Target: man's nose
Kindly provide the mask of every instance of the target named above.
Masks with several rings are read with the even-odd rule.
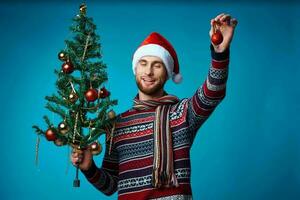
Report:
[[[151,66],[152,65],[148,65],[145,69],[145,74],[148,75],[153,75],[153,70]]]

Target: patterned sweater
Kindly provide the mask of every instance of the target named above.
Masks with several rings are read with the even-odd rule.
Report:
[[[192,145],[196,134],[198,130],[225,96],[225,88],[228,75],[229,53],[229,49],[222,53],[216,53],[211,45],[211,53],[212,59],[207,78],[191,98],[185,98],[181,100],[176,104],[172,105],[169,116],[172,134],[174,157],[174,170],[179,183],[179,187],[165,188],[153,188],[152,183],[153,157],[153,147],[154,143],[153,136],[153,126],[155,114],[155,110],[138,111],[134,109],[130,109],[122,114],[118,115],[113,138],[111,154],[108,154],[109,143],[106,144],[106,150],[101,168],[97,167],[94,162],[89,170],[83,172],[89,182],[99,190],[105,194],[110,195],[118,191],[118,200],[144,200],[148,199],[165,200],[169,200],[173,199],[180,200],[187,200],[192,199],[191,183],[190,178],[191,174],[190,151]]]

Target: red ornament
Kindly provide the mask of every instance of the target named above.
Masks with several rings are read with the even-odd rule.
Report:
[[[104,87],[102,87],[99,92],[99,97],[101,98],[105,98],[109,96],[110,94],[110,92]]]
[[[45,136],[48,141],[55,141],[57,139],[55,130],[52,128],[50,128],[46,131]]]
[[[214,45],[218,45],[222,43],[223,39],[223,37],[222,33],[218,30],[216,32],[212,34],[211,40]]]
[[[92,88],[91,88],[85,93],[85,97],[88,102],[92,102],[96,100],[98,97],[98,91],[96,89]]]
[[[68,61],[62,64],[62,71],[67,74],[69,74],[73,72],[74,71],[74,67],[72,63],[69,61]]]

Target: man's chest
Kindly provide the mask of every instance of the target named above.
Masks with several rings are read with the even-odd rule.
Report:
[[[120,162],[124,162],[128,160],[151,157],[155,151],[154,146],[154,132],[159,123],[157,123],[155,116],[155,112],[149,112],[147,113],[141,113],[129,116],[118,121],[114,134],[113,142],[115,147],[118,152]],[[180,147],[180,145],[188,144],[189,141],[184,132],[187,131],[187,125],[185,122],[185,120],[180,113],[170,112],[169,117],[169,123],[172,135],[172,143],[175,148]]]

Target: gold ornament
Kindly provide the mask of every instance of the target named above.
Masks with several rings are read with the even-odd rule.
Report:
[[[85,15],[86,13],[87,8],[86,4],[83,3],[81,4],[79,9],[81,14]]]
[[[61,122],[58,126],[59,133],[64,134],[62,135],[66,134],[69,130],[69,127],[68,126],[65,122]]]
[[[59,52],[58,56],[59,60],[63,61],[67,61],[67,57],[64,51],[60,51],[62,52]]]
[[[64,141],[58,138],[58,139],[55,140],[54,143],[56,146],[61,146],[65,145]]]
[[[69,100],[71,103],[75,103],[77,101],[78,97],[78,95],[73,91],[72,91],[69,96]]]
[[[112,110],[108,112],[108,118],[112,120],[113,119],[116,117],[116,113]]]
[[[90,145],[91,152],[93,155],[97,155],[101,153],[102,149],[101,143],[100,145],[98,141],[96,141],[91,144]]]

